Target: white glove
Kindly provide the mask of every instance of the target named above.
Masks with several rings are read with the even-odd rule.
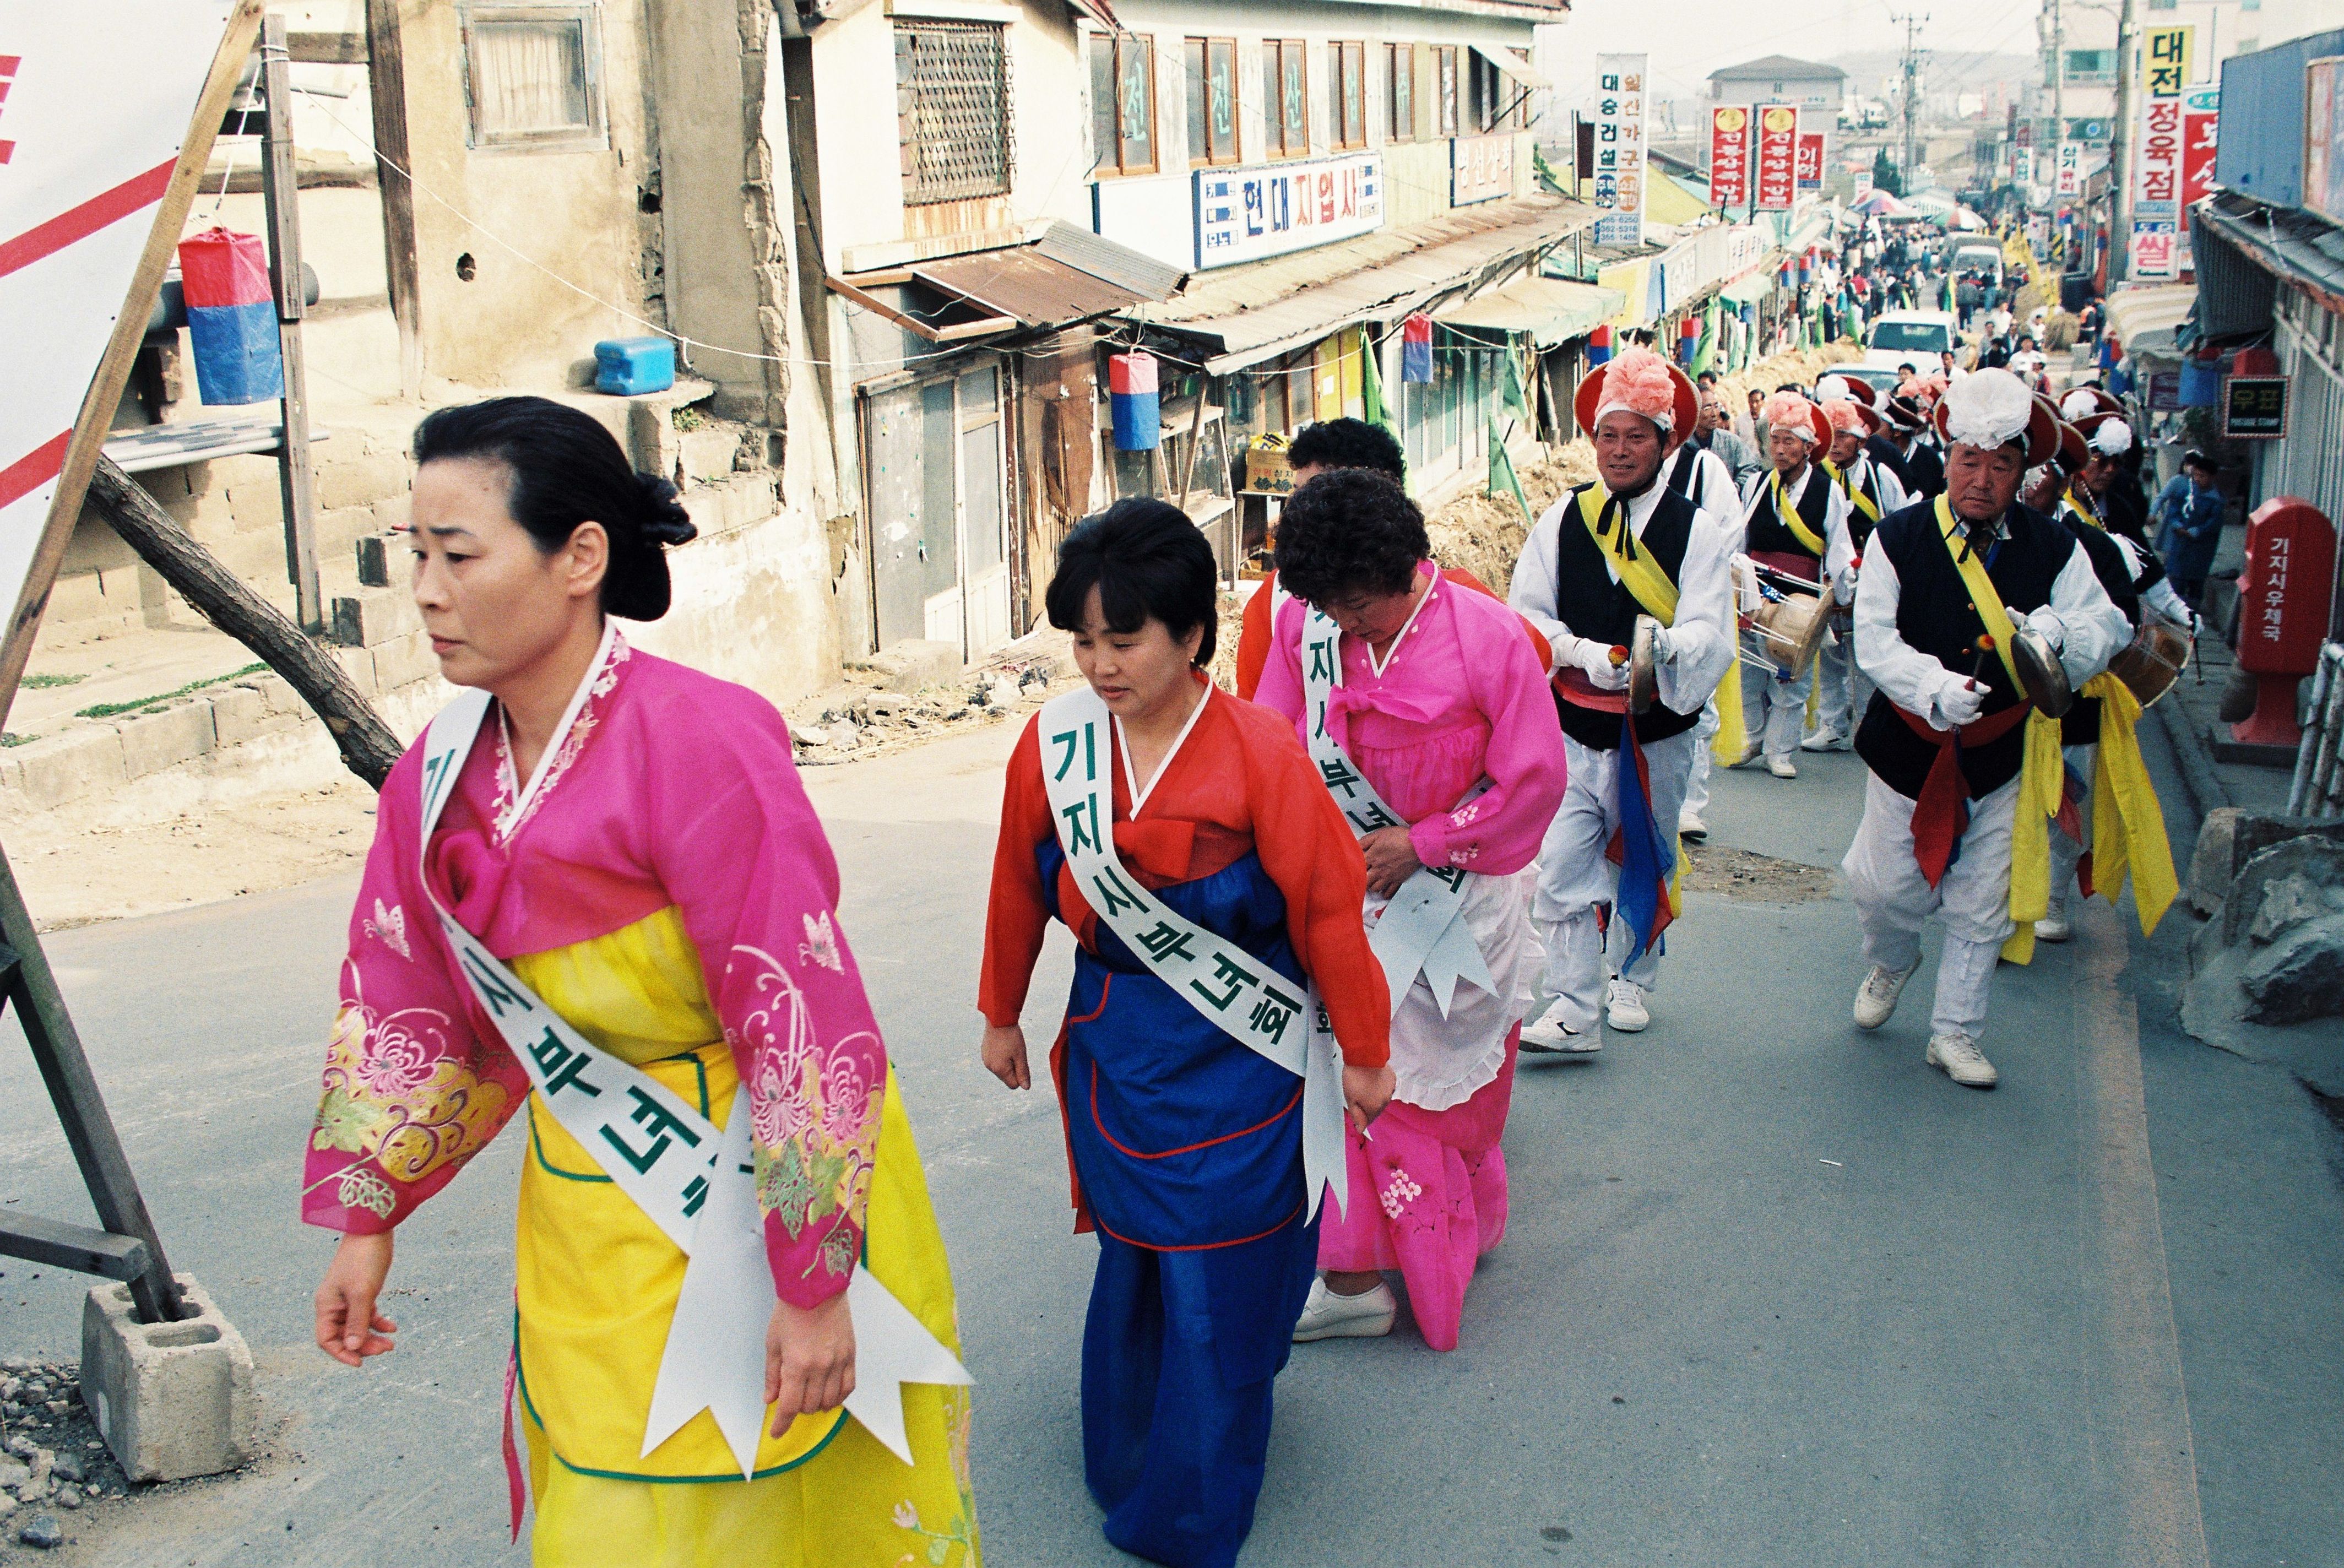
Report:
[[[1652,656],[1656,665],[1668,665],[1673,663],[1678,654],[1670,628],[1656,628],[1652,640]]]
[[[1837,603],[1843,606],[1851,605],[1854,599],[1858,580],[1858,568],[1854,564],[1842,570],[1835,584],[1834,596]]]
[[[1946,683],[1936,694],[1934,704],[1948,729],[1958,729],[1975,722],[1980,715],[1987,689],[1978,683],[1949,673]]]
[[[1596,689],[1603,691],[1625,690],[1629,678],[1626,664],[1615,665],[1610,660],[1612,645],[1584,637],[1574,637],[1561,656],[1564,663],[1581,672]]]
[[[2066,628],[2060,616],[2047,605],[2026,613],[2026,621],[2048,642],[2055,652],[2064,651]]]

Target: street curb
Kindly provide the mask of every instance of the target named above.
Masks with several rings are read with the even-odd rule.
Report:
[[[2200,823],[2214,810],[2235,804],[2217,771],[2202,736],[2186,717],[2177,718],[2177,706],[2159,703],[2156,710],[2176,757],[2183,781]]]

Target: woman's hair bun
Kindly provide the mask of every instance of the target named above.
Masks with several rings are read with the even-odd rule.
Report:
[[[697,537],[697,529],[681,501],[675,484],[659,475],[639,471],[636,477],[643,505],[639,526],[645,539],[660,546],[672,547],[689,543]]]

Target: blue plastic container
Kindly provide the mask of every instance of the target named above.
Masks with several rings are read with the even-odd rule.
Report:
[[[674,343],[669,339],[650,336],[597,342],[594,351],[597,363],[596,388],[609,395],[631,396],[667,390],[673,386],[675,376]]]
[[[188,325],[201,403],[208,406],[234,406],[275,400],[284,395],[279,328],[274,306],[266,300],[250,304],[187,307]]]

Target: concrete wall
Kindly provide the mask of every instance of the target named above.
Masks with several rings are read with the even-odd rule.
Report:
[[[645,91],[643,0],[605,0],[601,15],[602,79],[610,147],[591,151],[471,149],[463,77],[463,46],[457,8],[446,0],[399,0],[404,43],[410,153],[419,190],[415,208],[425,374],[480,389],[585,383],[596,340],[643,332],[629,315],[663,323],[655,246],[648,249],[642,202],[654,188]],[[471,278],[459,277],[460,261],[471,258]]]

